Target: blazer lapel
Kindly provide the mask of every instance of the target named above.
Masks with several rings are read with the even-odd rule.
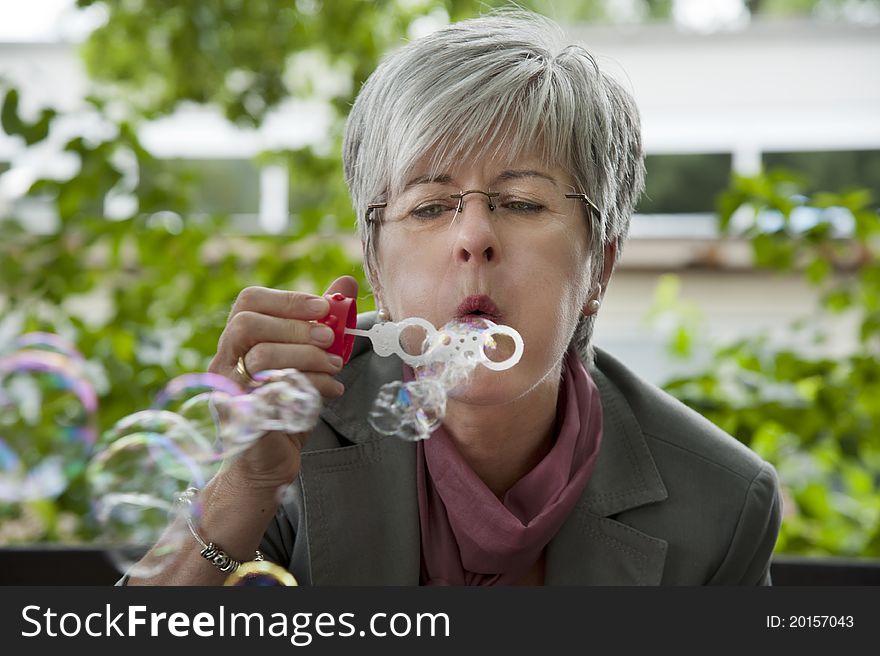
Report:
[[[420,569],[420,537],[418,503],[416,498],[415,445],[393,438],[303,454],[302,482],[308,535],[312,585],[418,585]]]
[[[603,435],[601,448],[592,477],[571,515],[548,546],[545,581],[546,585],[657,585],[661,582],[667,547],[666,541],[647,535],[611,518],[618,513],[647,504],[663,501],[668,495],[649,450],[643,434],[625,398],[617,387],[596,367],[590,373],[599,388],[603,407]],[[598,352],[598,362],[600,366],[603,354]]]
[[[357,356],[369,348],[366,339],[358,339],[352,357],[339,376],[348,391],[343,399],[326,403],[321,415],[325,422],[352,445],[340,447],[318,443],[317,449],[303,452],[300,479],[303,492],[312,581],[313,585],[418,585],[421,559],[419,517],[416,484],[415,444],[375,433],[366,420],[378,389],[387,382],[402,379],[402,362],[396,357]],[[367,328],[372,324],[371,315],[359,316],[359,324]]]

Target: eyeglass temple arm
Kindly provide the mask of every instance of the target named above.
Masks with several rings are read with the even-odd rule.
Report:
[[[596,212],[601,217],[601,212],[597,206],[586,194],[580,193],[566,193],[565,196],[567,198],[578,199],[583,201],[591,210]]]
[[[374,221],[373,214],[374,216],[374,210],[387,208],[387,203],[373,203],[368,205],[365,214],[365,219],[367,223],[373,223]]]

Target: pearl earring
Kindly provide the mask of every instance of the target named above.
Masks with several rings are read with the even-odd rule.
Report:
[[[379,307],[377,314],[377,321],[381,323],[388,322],[390,319],[388,312],[385,308]]]
[[[588,304],[588,308],[591,315],[597,313],[600,307],[601,303],[598,299],[591,299]]]

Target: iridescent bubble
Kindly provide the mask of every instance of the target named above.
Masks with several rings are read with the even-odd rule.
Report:
[[[109,444],[123,437],[137,435],[166,439],[172,443],[192,462],[205,466],[213,464],[217,459],[217,449],[211,438],[200,431],[199,426],[181,414],[165,410],[152,409],[140,411],[124,417],[101,437],[102,444]],[[210,474],[205,474],[203,478],[210,478]]]
[[[183,403],[201,393],[219,391],[231,396],[244,394],[245,390],[233,381],[222,375],[211,373],[191,373],[178,376],[168,382],[155,398],[153,405],[158,408],[174,409],[174,403]]]
[[[223,459],[232,454],[228,445],[224,444],[224,425],[227,421],[229,404],[246,397],[245,390],[234,382],[222,375],[210,373],[190,373],[173,378],[154,399],[153,407],[175,413],[186,422],[188,428],[175,430],[163,434],[174,442],[193,459],[206,467],[206,478],[210,478],[216,471]]]
[[[225,581],[223,586],[250,587],[287,587],[298,586],[298,582],[291,573],[278,565],[264,560],[243,563],[236,571],[229,575]]]
[[[294,369],[268,370],[254,374],[254,380],[261,384],[247,395],[228,398],[222,408],[223,417],[221,439],[226,453],[233,453],[249,446],[267,432],[278,431],[292,434],[310,431],[316,424],[321,407],[321,396],[305,375]]]
[[[522,340],[514,330],[477,317],[469,317],[451,321],[437,331],[426,331],[425,341],[417,358],[407,351],[401,357],[412,360],[416,380],[408,382],[395,381],[384,386],[380,391],[368,416],[369,423],[377,432],[410,441],[428,438],[444,418],[449,393],[467,383],[476,367],[482,365],[488,368],[504,369],[516,363],[521,355]],[[498,357],[498,337],[510,341],[514,348],[505,349],[502,357]]]
[[[68,486],[64,460],[61,456],[49,456],[29,469],[24,467],[19,457],[8,445],[6,440],[0,438],[0,501],[29,501],[48,498],[54,498],[61,494]]]
[[[250,396],[259,401],[260,405],[254,419],[255,424],[263,431],[280,431],[290,433],[298,433],[311,430],[317,422],[321,406],[320,394],[305,375],[293,368],[283,370],[268,370],[257,373],[254,379],[262,384],[251,392]]]
[[[12,350],[47,350],[59,353],[77,362],[84,363],[85,359],[72,342],[54,333],[42,332],[38,331],[24,334],[18,337],[12,342]]]
[[[381,388],[368,417],[368,422],[377,432],[387,435],[393,435],[408,441],[416,441],[428,438],[433,430],[437,428],[445,415],[447,391],[439,381],[426,379],[407,382],[394,381],[385,385]]]
[[[24,350],[0,356],[0,450],[4,454],[0,459],[0,501],[13,502],[56,497],[67,489],[69,482],[81,474],[96,439],[97,429],[96,417],[97,397],[93,386],[83,373],[82,362],[57,352],[41,350]]]
[[[316,422],[321,405],[320,395],[305,375],[293,369],[280,370],[267,370],[254,374],[254,380],[261,384],[248,393],[224,377],[211,374],[187,375],[172,381],[157,399],[157,405],[168,407],[175,403],[178,414],[189,422],[203,438],[200,448],[209,442],[213,450],[207,459],[190,450],[189,446],[181,446],[198,460],[217,462],[247,448],[268,431],[295,433],[311,430]],[[181,437],[187,433],[177,432]]]
[[[107,550],[119,570],[140,577],[151,577],[162,571],[181,548],[192,548],[192,538],[185,520],[189,519],[194,527],[198,526],[200,515],[198,503],[180,504],[179,499],[188,487],[202,488],[205,482],[200,466],[179,449],[175,443],[160,435],[141,432],[118,437],[91,459],[86,471],[92,502],[92,512],[100,531],[99,543]],[[150,558],[139,560],[149,546],[158,543],[161,536],[161,543],[151,551]]]

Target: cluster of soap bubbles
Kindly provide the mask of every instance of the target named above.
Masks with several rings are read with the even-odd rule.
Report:
[[[376,431],[410,441],[427,439],[445,417],[447,399],[450,392],[466,383],[477,366],[482,366],[495,371],[510,368],[520,360],[523,350],[522,338],[513,328],[496,324],[488,320],[472,318],[465,320],[453,320],[437,331],[426,321],[419,319],[408,319],[395,324],[388,322],[378,324],[369,332],[378,334],[373,340],[374,350],[381,355],[381,351],[394,352],[414,368],[415,379],[407,382],[396,381],[383,385],[368,416],[369,423]]]
[[[135,576],[148,577],[160,572],[180,549],[193,547],[194,531],[198,533],[202,509],[198,495],[180,503],[182,492],[188,488],[201,489],[216,472],[224,459],[242,452],[270,430],[297,433],[311,430],[317,421],[321,404],[319,394],[304,375],[294,369],[262,371],[254,377],[261,385],[248,392],[223,376],[207,373],[187,374],[174,379],[157,395],[154,407],[123,418],[101,438],[98,450],[89,463],[87,476],[91,489],[95,515],[102,528],[102,540],[118,560],[117,566]],[[148,558],[138,561],[136,548],[129,553],[125,546],[156,544]]]
[[[85,359],[71,343],[57,335],[39,332],[26,334],[13,341],[9,348],[0,354],[0,503],[15,503],[56,498],[66,491],[71,481],[80,475],[97,438],[97,394],[86,373]]]
[[[224,376],[208,373],[185,374],[170,381],[155,398],[152,407],[124,417],[99,437],[97,425],[97,394],[86,370],[86,361],[73,345],[55,334],[31,333],[17,339],[0,356],[0,506],[57,498],[66,492],[75,480],[85,480],[89,507],[88,521],[97,534],[96,542],[105,549],[119,570],[146,577],[159,573],[179,549],[194,547],[192,531],[198,531],[202,508],[197,496],[182,504],[180,500],[186,488],[202,488],[226,458],[244,451],[268,431],[301,432],[314,428],[321,405],[319,394],[304,375],[293,369],[264,371],[253,376],[261,385],[248,392]],[[148,557],[134,568],[147,546],[157,544]]]

